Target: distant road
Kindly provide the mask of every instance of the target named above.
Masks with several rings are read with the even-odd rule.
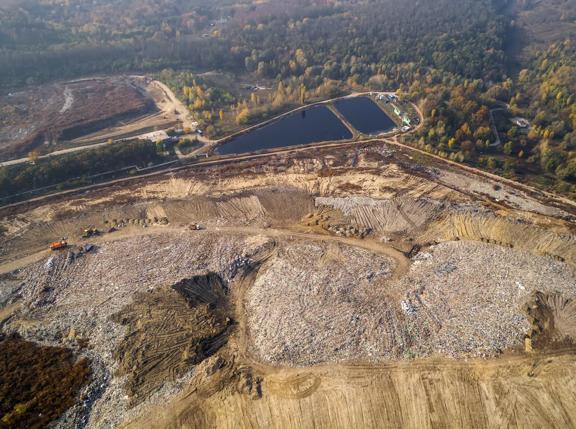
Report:
[[[39,156],[39,159],[43,159],[51,157],[77,152],[99,147],[107,144],[105,141],[104,143],[90,144],[61,150],[55,151],[45,155]],[[20,164],[30,162],[28,158],[20,158],[18,159],[10,160],[8,161],[0,162],[0,167],[2,167]]]

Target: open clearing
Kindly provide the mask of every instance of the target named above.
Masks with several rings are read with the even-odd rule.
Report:
[[[0,97],[0,110],[2,114],[0,125],[0,145],[3,159],[25,156],[30,150],[36,150],[42,153],[51,152],[63,148],[62,143],[126,121],[130,121],[152,112],[156,109],[153,99],[145,91],[141,82],[126,77],[85,79],[33,88]]]
[[[89,361],[92,375],[72,407],[55,419],[54,427],[114,428],[243,427],[568,427],[576,425],[576,400],[574,339],[576,335],[576,245],[573,205],[468,172],[419,161],[394,146],[383,144],[291,153],[188,170],[2,210],[0,222],[5,232],[0,249],[0,321],[3,333],[46,346],[60,346]],[[48,252],[48,244],[65,236],[71,246],[62,252]],[[89,239],[79,237],[91,225],[102,233]]]

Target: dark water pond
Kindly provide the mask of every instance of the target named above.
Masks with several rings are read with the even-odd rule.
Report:
[[[362,133],[367,134],[377,134],[391,130],[397,125],[387,116],[385,112],[370,99],[366,97],[355,97],[340,100],[335,103],[336,108],[349,122],[352,126]]]
[[[234,138],[218,147],[215,152],[222,155],[237,154],[305,144],[324,141],[351,139],[352,135],[346,126],[327,108],[323,106],[316,106],[309,109],[291,114],[275,122]]]

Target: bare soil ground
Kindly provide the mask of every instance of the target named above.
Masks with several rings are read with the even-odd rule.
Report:
[[[217,274],[208,274],[185,279],[170,287],[163,287],[153,291],[137,293],[132,303],[113,316],[114,321],[128,327],[128,332],[115,352],[115,357],[119,364],[118,376],[127,375],[128,381],[126,386],[131,395],[132,401],[136,403],[146,399],[153,392],[157,390],[167,381],[174,381],[188,372],[191,366],[199,363],[216,352],[224,344],[232,321],[227,315],[226,291],[223,283]],[[146,314],[146,318],[141,317]]]
[[[141,84],[130,78],[117,77],[115,78],[98,78],[75,81],[38,87],[0,97],[0,147],[2,160],[23,157],[31,150],[36,150],[42,154],[63,148],[61,142],[74,139],[151,113],[156,109],[153,99],[146,93]]]
[[[0,223],[6,231],[0,244],[0,324],[2,331],[42,345],[65,347],[90,360],[94,379],[82,392],[84,398],[53,423],[56,428],[239,427],[570,427],[576,425],[574,330],[576,283],[575,225],[573,205],[468,172],[424,164],[390,145],[359,145],[351,149],[295,153],[186,170],[4,210]],[[60,253],[47,251],[49,242],[66,236],[72,247]],[[81,240],[80,233],[92,224],[103,232],[100,236]],[[79,250],[85,244],[95,245],[91,251]]]
[[[345,428],[355,427],[374,428],[388,427],[417,428],[464,428],[522,427],[555,428],[572,427],[576,421],[574,406],[576,383],[571,375],[576,369],[575,356],[568,354],[542,354],[535,356],[514,356],[491,360],[479,360],[447,362],[441,359],[422,361],[395,362],[379,365],[335,365],[293,369],[278,368],[254,369],[251,379],[262,377],[260,397],[251,393],[246,382],[248,370],[238,371],[231,364],[212,375],[203,371],[192,382],[190,387],[167,406],[154,407],[146,416],[120,427],[127,428],[176,428],[187,427],[220,428],[252,427]]]

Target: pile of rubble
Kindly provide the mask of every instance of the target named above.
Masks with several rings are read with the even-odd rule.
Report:
[[[385,288],[385,280],[389,278],[395,267],[394,261],[386,257],[376,256],[368,251],[338,244],[322,244],[295,243],[282,246],[277,256],[271,258],[260,271],[255,283],[247,293],[245,306],[250,338],[258,358],[270,363],[292,365],[305,365],[334,360],[340,361],[353,360],[368,356],[382,356],[382,352],[373,340],[386,337],[389,325],[398,323],[391,304],[392,300]]]
[[[117,365],[114,355],[126,332],[126,327],[112,321],[112,315],[120,313],[133,299],[135,295],[167,287],[184,279],[210,271],[218,274],[226,281],[267,242],[250,238],[213,236],[209,234],[182,234],[162,233],[101,243],[98,248],[71,259],[65,253],[53,254],[49,258],[26,267],[9,278],[0,278],[0,290],[5,282],[18,285],[10,299],[21,304],[20,311],[4,325],[4,332],[17,332],[26,339],[44,344],[59,345],[74,348],[93,362],[95,379],[84,395],[87,399],[80,407],[91,406],[93,400],[102,395],[95,403],[87,427],[115,427],[130,405],[123,386],[123,379],[112,377],[116,372]],[[86,414],[71,412],[63,427],[85,427],[79,416]],[[170,392],[171,384],[167,382],[163,389]]]
[[[458,241],[439,244],[419,253],[406,276],[398,280],[390,280],[389,275],[393,269],[390,261],[358,249],[341,246],[337,248],[314,245],[290,245],[272,259],[260,273],[246,299],[250,337],[257,355],[265,362],[288,365],[308,365],[321,362],[358,360],[370,362],[418,356],[422,357],[437,354],[457,358],[472,356],[493,356],[510,347],[521,346],[530,328],[523,306],[535,291],[549,292],[558,290],[566,299],[576,297],[576,272],[566,264],[549,257],[537,256],[527,252],[479,242]]]
[[[330,224],[327,228],[328,231],[333,232],[336,236],[353,237],[364,238],[371,232],[370,228],[354,226],[353,225],[339,224],[338,225]]]
[[[567,299],[576,296],[576,272],[568,265],[550,257],[534,255],[525,251],[480,242],[466,241],[444,242],[418,254],[408,275],[392,286],[400,294],[404,294],[403,309],[406,315],[406,329],[412,333],[411,352],[419,356],[437,353],[453,357],[476,356],[492,356],[510,347],[522,346],[524,337],[529,332],[530,324],[523,308],[534,292],[538,291],[548,293],[556,291]]]
[[[105,221],[105,225],[106,224],[110,226],[109,232],[124,228],[130,225],[134,225],[146,227],[156,225],[169,225],[169,219],[163,215],[163,217],[141,218],[133,218],[113,219],[109,221]]]

